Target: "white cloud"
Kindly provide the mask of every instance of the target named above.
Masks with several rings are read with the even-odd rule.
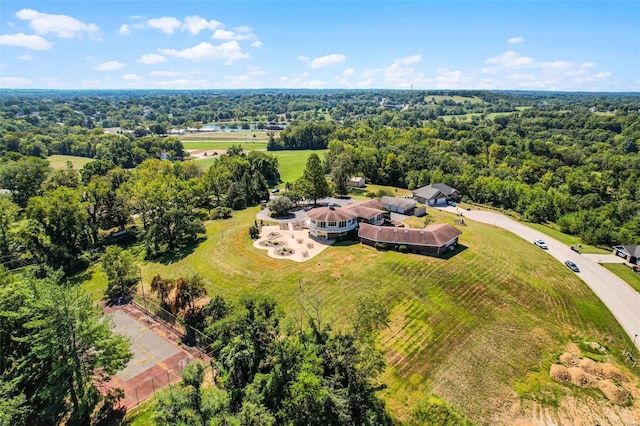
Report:
[[[469,83],[470,79],[469,77],[464,76],[463,72],[459,70],[451,70],[447,68],[438,68],[437,75],[435,79],[436,83],[436,87],[441,88],[445,88],[449,89],[456,88],[462,88]]]
[[[18,59],[21,60],[26,61],[33,60],[33,56],[29,54],[24,55],[18,56]]]
[[[494,64],[502,68],[508,69],[525,67],[533,65],[536,61],[530,57],[524,57],[519,55],[514,51],[508,51],[499,56],[488,58],[484,62],[488,64]]]
[[[485,68],[484,68],[480,71],[484,74],[493,74],[497,72],[498,71],[497,68],[493,67],[487,67]]]
[[[125,65],[126,64],[116,61],[108,61],[103,63],[102,63],[94,67],[93,70],[98,71],[111,71],[118,70],[124,67]]]
[[[345,76],[351,76],[355,74],[355,69],[353,68],[347,68],[341,73]]]
[[[245,40],[249,39],[253,37],[253,35],[249,33],[235,33],[237,32],[221,29],[217,29],[211,37],[214,39],[223,40]]]
[[[573,62],[565,61],[553,61],[555,62],[550,62],[534,63],[535,66],[546,70],[565,70],[574,66]]]
[[[364,78],[368,78],[373,77],[377,75],[380,69],[374,68],[371,69],[365,69],[361,74],[362,77]]]
[[[268,74],[258,66],[251,66],[248,71],[247,74],[253,76],[258,76]]]
[[[400,65],[411,65],[417,63],[421,61],[421,55],[413,55],[398,59],[394,62]]]
[[[37,35],[27,35],[23,33],[19,33],[17,34],[10,34],[0,35],[0,45],[14,46],[19,47],[23,47],[34,50],[47,50],[51,48],[52,44],[42,37]]]
[[[320,88],[324,86],[325,86],[326,82],[321,80],[313,80],[308,82],[308,87],[311,88]]]
[[[167,34],[174,34],[175,30],[180,28],[182,24],[177,18],[173,17],[164,17],[160,18],[155,18],[147,20],[147,26],[158,29]]]
[[[251,42],[251,47],[258,48],[259,48],[264,44],[259,40],[257,40],[252,43]]]
[[[225,87],[242,88],[257,88],[264,87],[263,82],[255,79],[255,76],[249,73],[242,75],[231,75],[225,76]]]
[[[306,56],[299,55],[297,59],[301,60],[300,61],[308,62],[311,60]]]
[[[47,34],[52,33],[61,38],[68,38],[81,37],[83,33],[87,33],[94,38],[98,38],[99,28],[95,23],[87,24],[67,15],[59,15],[42,13],[32,9],[23,9],[17,12],[15,16],[19,19],[28,21],[31,28],[38,34]]]
[[[202,79],[193,80],[195,79],[176,79],[174,80],[170,80],[150,81],[149,84],[156,87],[177,88],[191,89],[194,88],[207,88],[212,85],[206,80]]]
[[[158,77],[173,77],[185,75],[187,74],[183,72],[172,71],[158,70],[157,70],[156,71],[152,71],[149,73],[151,76]]]
[[[202,70],[194,69],[190,71],[184,71],[162,70],[155,70],[150,72],[149,75],[156,77],[171,77],[188,76],[201,75],[205,73]]]
[[[223,23],[213,20],[207,20],[196,15],[186,17],[182,26],[182,29],[190,32],[191,34],[196,35],[201,31],[207,29],[212,31],[223,26]]]
[[[591,68],[596,65],[595,63],[591,62],[585,62],[580,65],[581,68]]]
[[[347,59],[345,55],[333,53],[325,56],[315,58],[311,61],[310,66],[313,69],[321,68],[338,64],[343,62]]]
[[[137,62],[145,64],[157,64],[162,63],[167,61],[167,60],[164,56],[153,53],[149,53],[151,54],[143,54],[137,61]]]
[[[89,55],[90,56],[86,56],[85,59],[85,60],[90,61],[95,61],[96,59],[96,57]]]
[[[606,72],[600,72],[594,75],[593,77],[600,79],[600,78],[604,78],[608,77],[612,75],[610,72],[604,71]]]
[[[30,79],[19,77],[0,77],[0,88],[15,88],[28,87],[32,85],[32,81]]]
[[[395,60],[393,64],[383,69],[384,78],[387,86],[397,88],[407,88],[413,85],[418,85],[425,83],[424,74],[421,72],[415,70],[410,65],[417,63],[421,59],[419,55],[413,55]]]
[[[130,35],[131,33],[128,25],[126,24],[122,24],[119,29],[118,33],[121,35]]]
[[[517,36],[519,37],[514,37],[509,39],[508,42],[510,44],[518,44],[524,42],[524,39],[525,38]]]
[[[187,59],[194,61],[198,61],[220,59],[225,59],[227,64],[229,64],[236,60],[250,58],[249,54],[243,52],[237,41],[231,41],[215,46],[207,42],[203,42],[193,47],[181,50],[169,49],[159,49],[160,53],[170,56]]]
[[[143,80],[143,78],[142,77],[135,74],[125,74],[122,78],[123,80],[130,81],[136,81]]]

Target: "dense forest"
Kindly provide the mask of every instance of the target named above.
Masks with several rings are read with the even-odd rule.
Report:
[[[530,222],[549,223],[594,245],[640,244],[640,94],[456,91],[324,91],[296,90],[193,92],[130,91],[1,91],[0,103],[0,333],[0,393],[7,396],[0,403],[0,424],[69,422],[82,425],[93,421],[102,396],[97,388],[129,360],[131,353],[87,298],[68,278],[101,260],[106,271],[118,264],[125,278],[113,272],[107,295],[120,297],[137,283],[133,261],[113,246],[139,245],[148,259],[182,251],[205,238],[205,223],[268,200],[270,186],[285,184],[284,194],[294,202],[319,199],[332,193],[345,196],[348,176],[361,175],[370,183],[413,189],[440,181],[459,189],[466,201],[505,209]],[[375,379],[385,362],[376,348],[377,329],[387,318],[371,305],[357,316],[351,329],[335,332],[312,317],[296,331],[280,329],[278,308],[273,301],[259,298],[243,300],[237,306],[215,297],[189,321],[214,343],[209,346],[225,375],[224,393],[207,393],[201,389],[203,369],[195,365],[185,372],[184,384],[161,397],[156,422],[169,425],[194,400],[207,402],[208,418],[248,424],[312,424],[311,419],[325,419],[318,424],[386,424],[392,421],[377,396]],[[266,152],[232,147],[205,170],[189,159],[181,141],[171,133],[198,132],[211,123],[223,128],[265,129],[274,123],[285,129],[271,134]],[[275,150],[326,150],[322,156],[311,155],[303,176],[295,182],[282,182]],[[57,153],[91,158],[82,169],[51,169],[47,157]]]

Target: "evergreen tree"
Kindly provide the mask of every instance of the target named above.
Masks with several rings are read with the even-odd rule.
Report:
[[[312,153],[307,160],[306,167],[301,178],[298,179],[295,186],[303,195],[306,199],[313,200],[315,205],[318,199],[330,196],[332,193],[330,186],[326,178],[320,159],[316,153]]]

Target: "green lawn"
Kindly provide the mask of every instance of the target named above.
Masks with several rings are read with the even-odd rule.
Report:
[[[287,151],[269,151],[268,153],[278,157],[279,163],[279,170],[283,184],[279,186],[284,186],[284,183],[289,182],[293,182],[302,176],[307,160],[311,153],[315,152],[322,160],[327,150],[289,150]],[[212,165],[215,161],[217,157],[211,157],[209,158],[196,160],[201,168],[205,169]]]
[[[627,266],[623,264],[603,263],[602,265],[607,269],[615,274],[620,278],[626,282],[633,288],[640,293],[640,275],[634,272]]]
[[[437,102],[442,102],[446,100],[452,100],[457,103],[463,103],[467,101],[473,104],[480,104],[485,102],[482,99],[476,96],[470,97],[465,97],[457,95],[452,96],[438,95],[426,95],[424,98],[425,102],[430,102],[433,98]]]
[[[474,117],[480,117],[484,114],[487,119],[493,119],[500,116],[506,116],[514,113],[512,112],[498,112],[496,113],[486,113],[488,114],[480,113],[470,113],[458,115],[447,115],[441,116],[445,121],[449,121],[455,118],[458,120],[463,121],[471,120]]]
[[[80,170],[85,164],[94,160],[91,158],[66,155],[52,155],[47,158],[49,162],[51,167],[55,169],[59,169],[66,168],[67,162],[71,162],[75,170]]]
[[[194,133],[185,135],[177,136],[183,143],[188,142],[246,142],[250,141],[259,142],[267,142],[269,138],[267,131],[261,130],[251,130],[247,131],[235,131],[231,132],[227,131],[207,132]],[[276,132],[270,132],[276,134]]]
[[[545,225],[533,223],[526,223],[526,225],[543,233],[569,246],[573,246],[578,244],[582,245],[581,253],[594,254],[609,254],[611,251],[583,243],[579,237],[566,234]]]
[[[183,141],[184,149],[227,149],[232,146],[236,146],[240,145],[243,150],[265,150],[267,146],[267,142],[259,141],[254,141],[250,139],[247,141],[239,141],[235,142],[231,141],[189,141],[191,142]]]
[[[529,243],[502,229],[470,221],[463,227],[459,250],[447,259],[392,252],[382,252],[357,244],[336,244],[308,262],[298,263],[268,257],[265,251],[254,248],[247,234],[258,208],[233,213],[232,219],[207,223],[207,238],[186,256],[158,261],[141,261],[142,278],[147,290],[153,276],[175,277],[196,273],[204,276],[210,296],[218,294],[230,300],[238,300],[242,295],[263,294],[276,298],[286,313],[285,323],[291,323],[293,315],[300,311],[301,287],[305,297],[317,297],[321,303],[324,321],[338,330],[350,324],[358,298],[372,293],[391,308],[390,326],[383,333],[382,343],[388,367],[381,379],[387,387],[381,394],[396,417],[405,421],[413,406],[427,394],[436,393],[467,416],[481,423],[495,413],[496,403],[512,403],[517,390],[526,404],[535,404],[542,386],[556,396],[558,386],[548,380],[537,387],[523,386],[531,376],[547,370],[569,341],[597,341],[609,347],[611,362],[619,363],[621,349],[631,343],[611,314],[581,280],[555,260]],[[437,223],[453,223],[455,215],[432,210]],[[87,285],[94,288],[100,281],[93,273]],[[571,391],[561,389],[560,395]]]
[[[377,193],[381,189],[388,191],[395,197],[411,196],[412,192],[411,190],[389,186],[380,185],[372,184],[368,184],[363,188],[351,188],[349,192],[350,196],[355,199],[364,199],[362,200],[370,199],[365,195],[369,192]]]

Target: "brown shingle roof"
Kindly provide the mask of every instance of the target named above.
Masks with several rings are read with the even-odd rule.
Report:
[[[417,229],[375,226],[364,223],[360,223],[358,236],[372,241],[390,243],[442,247],[448,242],[461,235],[461,231],[448,224],[442,224],[430,225],[422,229]]]
[[[328,208],[330,207],[320,207],[312,209],[307,212],[307,216],[312,219],[318,221],[346,221],[350,219],[355,219],[357,216],[355,212],[351,209],[346,209],[338,207]]]
[[[359,218],[370,220],[376,217],[377,215],[386,213],[384,212],[386,211],[378,209],[365,206],[361,204],[353,204],[346,207],[355,212]]]
[[[359,206],[366,207],[380,210],[384,210],[385,208],[384,206],[379,200],[375,199],[370,199],[372,200],[364,201],[356,204],[352,204],[348,207]]]

